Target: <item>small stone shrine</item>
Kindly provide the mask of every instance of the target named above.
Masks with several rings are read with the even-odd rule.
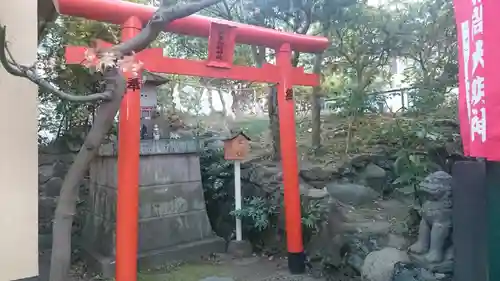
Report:
[[[158,87],[170,81],[165,77],[161,75],[156,74],[149,72],[144,72],[143,77],[143,84],[141,90],[141,98],[140,102],[141,106],[141,139],[152,139],[153,137],[154,116],[153,115],[157,106],[157,93]]]
[[[161,139],[157,140],[142,140],[140,151],[139,189],[140,195],[139,218],[139,249],[138,260],[140,268],[148,268],[167,264],[171,262],[188,260],[212,253],[225,251],[225,241],[213,233],[206,210],[202,186],[198,153],[202,147],[201,143],[194,139]],[[82,235],[84,253],[91,267],[105,277],[114,276],[115,235],[117,182],[117,145],[107,144],[100,147],[99,156],[92,162],[90,170],[90,191],[88,209]]]

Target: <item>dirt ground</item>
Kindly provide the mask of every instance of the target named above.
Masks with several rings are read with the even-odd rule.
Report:
[[[225,255],[219,255],[216,260],[182,265],[166,273],[157,272],[147,273],[141,273],[141,281],[198,281],[208,277],[229,277],[236,281],[269,281],[274,280],[302,281],[325,280],[323,279],[315,279],[308,275],[298,276],[293,276],[288,273],[286,260],[282,259],[272,259],[261,257],[254,257],[242,259],[233,259]]]
[[[184,264],[172,267],[155,269],[145,272],[138,273],[138,281],[199,281],[209,277],[228,277],[235,281],[319,281],[327,281],[322,277],[314,277],[310,274],[298,275],[292,275],[288,272],[286,259],[278,258],[258,257],[258,256],[242,259],[234,259],[225,254],[221,254],[210,260],[201,260],[197,262]],[[40,281],[48,281],[49,262],[50,256],[49,252],[41,255],[40,264]],[[70,281],[111,281],[113,280],[99,278],[98,276],[89,276],[80,272],[76,272]]]

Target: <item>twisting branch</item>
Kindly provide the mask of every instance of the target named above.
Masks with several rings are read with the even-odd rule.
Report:
[[[130,40],[114,46],[109,49],[101,50],[98,56],[108,55],[113,52],[115,58],[119,59],[126,55],[136,52],[139,52],[148,47],[149,44],[156,39],[163,30],[165,25],[177,19],[190,15],[219,2],[223,0],[202,0],[202,1],[176,5],[172,7],[168,6],[168,1],[164,1],[148,23],[141,31],[138,35]],[[112,96],[118,82],[124,79],[116,79],[116,73],[110,76],[109,71],[104,70],[106,85],[106,91],[83,96],[79,96],[66,93],[57,88],[37,74],[34,66],[29,66],[18,64],[13,57],[8,48],[6,38],[6,26],[0,26],[0,62],[7,72],[15,76],[26,78],[39,86],[65,100],[76,102],[92,102],[102,100],[109,100]]]
[[[53,247],[51,256],[50,281],[62,281],[67,280],[71,258],[71,228],[73,221],[73,217],[76,212],[76,203],[80,184],[89,168],[91,162],[98,153],[98,149],[105,136],[110,130],[115,121],[116,114],[119,110],[122,98],[126,91],[125,77],[122,72],[126,63],[136,65],[131,57],[135,52],[139,52],[147,47],[151,42],[155,40],[166,25],[174,20],[190,15],[221,1],[222,0],[204,0],[168,7],[168,1],[162,0],[161,5],[152,18],[137,36],[128,41],[112,47],[101,50],[89,49],[86,58],[90,64],[96,66],[97,70],[103,73],[106,84],[106,92],[85,96],[77,96],[64,93],[36,74],[36,67],[18,64],[11,55],[6,44],[6,28],[0,25],[0,61],[6,71],[13,75],[25,78],[50,91],[64,99],[77,102],[106,100],[99,104],[92,127],[85,138],[84,143],[64,179],[54,217],[53,230]],[[133,69],[139,68],[134,66],[131,72],[137,74]]]
[[[223,0],[202,0],[197,2],[184,3],[173,6],[166,5],[168,1],[161,1],[161,5],[154,14],[152,18],[137,36],[125,42],[119,44],[111,48],[111,52],[114,52],[119,57],[126,55],[132,52],[139,52],[147,48],[150,43],[155,40],[164,29],[165,25],[177,19],[185,17],[195,13],[222,1]]]
[[[29,80],[48,91],[55,94],[62,99],[74,102],[94,102],[100,100],[105,100],[110,98],[113,90],[116,88],[117,79],[113,78],[108,74],[104,74],[107,81],[106,91],[102,93],[91,94],[84,96],[79,96],[66,93],[57,88],[42,78],[37,74],[34,66],[29,66],[18,64],[13,57],[7,45],[6,38],[6,26],[0,26],[0,60],[2,65],[9,74],[16,76],[25,78]]]

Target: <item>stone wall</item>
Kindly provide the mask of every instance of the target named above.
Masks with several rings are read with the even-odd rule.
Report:
[[[145,269],[164,265],[170,262],[185,261],[225,250],[225,241],[214,234],[207,215],[201,180],[199,154],[201,143],[192,138],[182,139],[142,140],[140,150],[139,188],[139,222],[138,261],[139,267]],[[117,147],[111,143],[101,146],[98,157],[91,163],[89,193],[81,242],[84,257],[90,268],[106,277],[113,277],[114,267],[116,232],[116,214],[118,183],[117,168]]]
[[[38,215],[38,220],[39,246],[40,250],[46,250],[51,247],[52,237],[52,221],[54,217],[54,213],[64,177],[73,161],[76,154],[69,152],[62,152],[61,150],[54,147],[40,147],[38,155],[38,172],[39,194],[38,204],[39,208]],[[76,224],[78,224],[78,217],[76,220]]]

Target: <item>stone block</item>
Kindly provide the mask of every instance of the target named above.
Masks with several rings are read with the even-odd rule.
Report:
[[[231,255],[236,258],[240,258],[249,257],[252,255],[253,251],[251,243],[245,240],[239,241],[233,240],[229,242],[227,252]]]
[[[146,156],[149,155],[174,154],[186,154],[197,153],[203,150],[204,146],[203,142],[194,138],[182,138],[180,139],[171,139],[149,140],[141,140],[140,149],[140,155]],[[118,152],[118,143],[110,143],[101,146],[99,152],[99,156],[117,156]]]
[[[225,250],[225,241],[214,235],[207,215],[201,180],[200,166],[197,143],[192,140],[165,140],[157,141],[147,140],[141,142],[141,150],[139,176],[139,253],[139,264],[143,267],[163,265],[169,261],[180,261]],[[116,229],[117,171],[116,146],[101,147],[100,156],[91,163],[90,174],[90,183],[88,201],[88,210],[83,229],[83,238],[81,242],[87,258],[97,271],[107,276],[113,273],[115,249]]]
[[[175,154],[173,155],[161,154],[154,156],[141,156],[140,160],[139,177],[139,182],[140,186],[148,186],[195,181],[200,181],[201,177],[199,158],[196,154]],[[116,158],[108,157],[99,157],[93,163],[90,170],[90,176],[91,180],[99,185],[113,188],[117,188],[117,163]]]
[[[188,262],[192,261],[196,261],[213,253],[219,253],[224,251],[226,243],[222,238],[214,236],[215,237],[208,238],[198,241],[191,242],[153,251],[139,253],[138,258],[138,262],[139,270],[146,270],[160,266],[164,266],[182,261]],[[105,256],[95,252],[90,251],[89,249],[84,247],[83,256],[89,266],[90,271],[101,274],[103,278],[113,278],[115,273],[115,259],[111,256]]]
[[[60,191],[62,187],[63,181],[64,180],[58,177],[54,177],[50,179],[45,183],[44,191],[45,189],[45,195],[51,197],[56,197],[60,195]]]
[[[43,164],[38,167],[38,174],[39,184],[43,184],[45,183],[53,177],[54,173],[54,165],[52,164]]]

